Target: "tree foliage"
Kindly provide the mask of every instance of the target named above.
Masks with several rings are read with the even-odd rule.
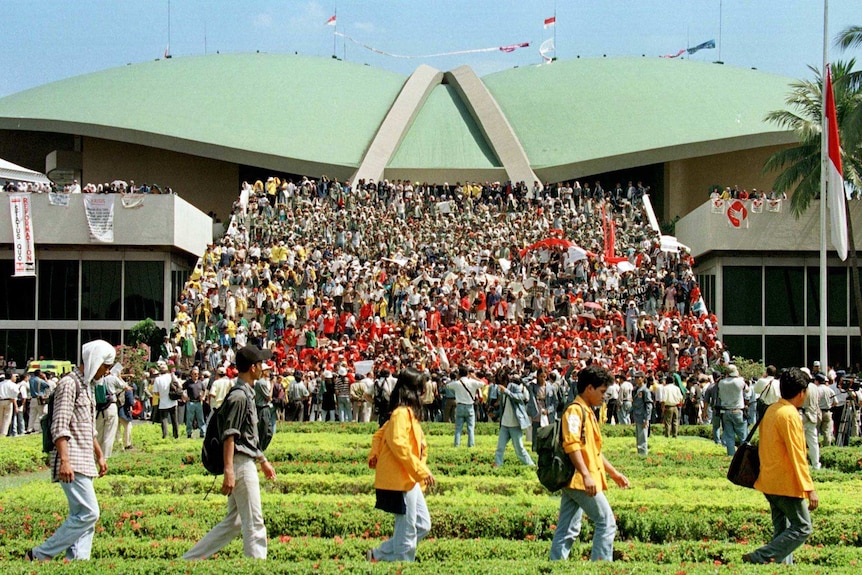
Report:
[[[778,173],[773,188],[779,192],[787,192],[790,196],[791,211],[798,217],[807,210],[812,200],[819,197],[820,189],[823,94],[823,80],[821,71],[809,66],[815,76],[814,80],[799,80],[790,84],[791,91],[786,100],[787,108],[769,113],[765,119],[781,127],[793,130],[797,137],[798,145],[778,151],[767,160],[764,171]],[[855,191],[862,192],[862,155],[860,151],[860,129],[856,120],[862,109],[862,91],[858,85],[849,81],[856,61],[852,59],[845,62],[839,61],[832,64],[832,73],[836,112],[842,144],[842,159],[845,182]]]

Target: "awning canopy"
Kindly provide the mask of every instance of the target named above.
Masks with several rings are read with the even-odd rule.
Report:
[[[0,180],[7,180],[23,182],[45,183],[50,184],[51,180],[43,174],[15,164],[0,158]]]

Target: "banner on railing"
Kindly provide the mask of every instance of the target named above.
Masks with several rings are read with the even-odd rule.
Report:
[[[114,240],[114,194],[106,195],[101,194],[95,195],[84,195],[84,202],[83,203],[89,231],[90,240],[107,243],[112,243]]]
[[[144,199],[146,198],[146,194],[122,194],[121,197],[121,203],[123,208],[128,208],[130,209],[143,207],[144,203]]]
[[[31,206],[31,193],[11,193],[9,197],[13,239],[14,277],[35,277],[36,272],[34,236]]]
[[[70,194],[63,192],[49,192],[48,197],[49,205],[53,206],[64,207],[68,208],[70,203]]]

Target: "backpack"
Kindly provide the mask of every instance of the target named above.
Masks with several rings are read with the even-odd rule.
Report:
[[[106,404],[108,401],[107,385],[103,383],[99,383],[94,386],[94,399],[97,405],[102,404]]]
[[[206,430],[201,450],[201,461],[205,469],[210,473],[214,475],[220,475],[224,473],[224,455],[223,451],[224,445],[222,438],[221,413],[228,398],[235,390],[240,388],[235,386],[231,388],[221,406],[213,411],[212,415]]]
[[[384,416],[388,414],[389,410],[389,402],[385,396],[385,387],[383,379],[379,379],[374,381],[373,409],[375,414],[379,416]]]
[[[180,381],[175,378],[172,378],[170,385],[168,396],[170,400],[179,400],[183,399],[183,390]]]
[[[555,492],[565,487],[570,483],[575,472],[575,468],[568,454],[563,451],[562,442],[562,426],[563,418],[541,428],[537,433],[536,440],[537,444],[536,451],[538,458],[536,472],[540,483],[550,491]],[[585,444],[585,426],[583,422],[581,428],[581,442]],[[582,422],[586,420],[585,412],[581,406]]]
[[[54,440],[51,428],[54,414],[54,409],[56,388],[48,397],[46,414],[42,416],[40,420],[42,435],[42,451],[45,453],[50,453],[55,449]],[[82,387],[82,383],[79,377],[75,372],[71,372],[70,376],[75,380],[76,386],[75,403],[77,403]]]

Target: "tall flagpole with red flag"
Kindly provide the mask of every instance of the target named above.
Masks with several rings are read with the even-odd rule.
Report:
[[[831,72],[828,62],[828,0],[824,0],[823,64],[822,73],[821,155],[820,268],[820,361],[824,369],[828,369],[827,310],[827,235],[826,231],[827,223],[826,209],[829,208],[831,228],[831,241],[841,260],[847,260],[848,238],[846,206],[842,172],[840,143]]]

